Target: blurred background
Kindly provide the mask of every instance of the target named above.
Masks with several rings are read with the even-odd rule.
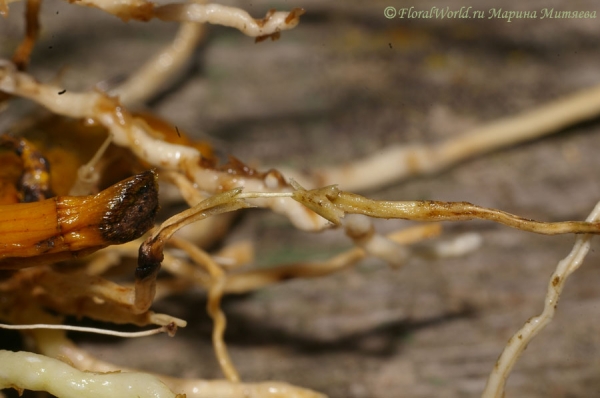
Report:
[[[194,136],[210,141],[221,155],[231,154],[257,167],[283,165],[303,170],[347,162],[375,153],[390,144],[439,142],[478,126],[600,83],[599,19],[541,19],[541,9],[600,12],[598,1],[538,1],[494,0],[471,2],[448,0],[420,1],[251,1],[220,2],[241,7],[259,19],[272,7],[282,11],[301,6],[307,11],[296,29],[282,33],[281,40],[257,43],[233,29],[213,27],[181,77],[146,106]],[[441,260],[414,259],[397,271],[376,260],[366,260],[353,270],[315,280],[291,281],[249,295],[225,298],[223,306],[229,321],[226,340],[244,381],[281,380],[327,393],[331,398],[438,397],[479,397],[488,375],[508,338],[529,318],[541,312],[548,279],[558,262],[571,250],[573,236],[539,236],[484,222],[444,224],[445,239],[469,231],[482,234],[483,247],[465,257]],[[396,200],[425,199],[470,202],[543,221],[583,220],[600,198],[600,120],[596,119],[538,140],[469,160],[435,175],[414,178],[364,193],[371,198]],[[98,10],[49,0],[42,3],[42,30],[29,71],[42,82],[58,78],[67,90],[88,90],[101,81],[108,85],[121,81],[173,38],[178,25],[159,21],[125,23]],[[508,382],[507,397],[591,397],[600,393],[600,259],[597,241],[583,266],[568,282],[554,322],[528,347]],[[76,335],[77,342],[104,360],[181,377],[222,378],[210,344],[211,323],[203,310],[206,298],[201,291],[159,302],[155,309],[188,319],[190,325],[171,340],[163,335],[131,341]],[[352,246],[339,230],[313,235],[293,229],[286,219],[266,211],[249,211],[239,220],[228,239],[251,239],[256,245],[256,267],[266,267],[293,261],[323,259]],[[385,18],[385,7],[456,10],[469,6],[486,14],[484,19]],[[12,4],[9,17],[0,21],[0,57],[9,58],[23,35],[23,4]],[[0,115],[1,129],[35,109],[24,101],[17,101]],[[491,9],[537,11],[536,19],[489,19]],[[412,225],[406,221],[377,221],[378,231],[385,232]]]

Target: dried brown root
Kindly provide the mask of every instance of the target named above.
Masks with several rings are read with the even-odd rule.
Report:
[[[185,327],[186,321],[163,314],[158,314],[151,311],[136,314],[133,310],[134,289],[121,286],[100,277],[86,274],[81,272],[60,273],[47,266],[43,266],[17,271],[9,278],[0,282],[0,293],[11,297],[10,306],[7,301],[2,305],[19,309],[26,303],[50,309],[65,315],[84,316],[97,320],[123,324],[127,323],[142,326],[153,324],[163,326],[173,323],[180,327]],[[12,323],[36,323],[41,321],[27,318],[21,319],[15,314],[8,319]],[[15,310],[5,309],[7,313]]]
[[[227,350],[224,340],[224,334],[226,327],[226,318],[224,313],[220,307],[220,303],[223,295],[226,282],[226,275],[224,271],[207,253],[185,240],[173,238],[170,243],[176,247],[185,251],[196,264],[204,268],[210,276],[210,284],[208,290],[208,297],[207,310],[214,323],[212,336],[212,340],[218,362],[224,374],[229,381],[234,382],[239,382],[240,378],[238,373],[233,364]]]
[[[19,70],[25,70],[29,63],[31,54],[39,35],[40,28],[39,15],[41,0],[27,0],[26,4],[25,19],[25,23],[26,29],[25,36],[13,55],[13,61]]]
[[[29,63],[32,52],[39,35],[40,26],[39,21],[39,15],[41,0],[27,0],[25,14],[25,36],[13,54],[12,60],[19,70],[25,70]],[[0,0],[0,15],[6,17],[8,13],[8,3],[4,0]],[[4,93],[0,93],[0,108],[4,105],[6,101],[10,99],[10,94]]]
[[[340,272],[353,266],[361,260],[367,257],[368,253],[362,248],[356,247],[335,256],[325,261],[300,263],[278,266],[268,269],[260,269],[228,274],[224,292],[228,294],[238,294],[250,292],[286,280],[298,278],[316,278]],[[416,226],[391,233],[385,237],[398,245],[409,245],[439,235],[442,227],[438,224]]]
[[[243,199],[237,198],[241,192],[241,188],[215,195],[201,202],[195,206],[176,215],[167,220],[140,246],[136,271],[134,311],[140,313],[146,312],[154,299],[157,275],[164,257],[163,253],[165,243],[181,228],[192,223],[212,216],[234,211],[252,206]]]
[[[5,19],[8,15],[9,10],[8,8],[8,4],[11,3],[7,0],[0,0],[0,16],[4,17]],[[12,1],[16,1],[18,0],[14,0]]]

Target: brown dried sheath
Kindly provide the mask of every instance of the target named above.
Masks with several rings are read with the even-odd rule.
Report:
[[[49,164],[47,160],[37,148],[29,141],[21,137],[15,137],[11,135],[5,134],[0,136],[0,147],[4,147],[9,148],[17,154],[21,159],[23,163],[23,173],[19,182],[20,202],[37,202],[54,196],[50,184],[50,175]]]
[[[93,196],[63,196],[32,203],[24,203],[0,206],[0,269],[13,269],[54,262],[87,254],[106,246],[128,242],[139,237],[153,226],[158,207],[158,190],[155,173],[150,170],[122,181]]]

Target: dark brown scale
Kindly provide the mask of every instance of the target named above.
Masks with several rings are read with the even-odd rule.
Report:
[[[161,245],[155,245],[156,241],[150,239],[147,240],[140,246],[138,256],[138,264],[135,271],[135,278],[139,281],[149,280],[151,278],[155,278],[161,267],[161,264],[164,258]],[[161,247],[157,250],[157,246]]]
[[[154,220],[159,209],[157,179],[156,174],[152,171],[146,171],[146,172],[136,175],[121,183],[119,193],[111,197],[108,204],[108,210],[104,214],[103,219],[99,226],[100,232],[105,240],[114,244],[126,243],[139,237],[154,226]]]

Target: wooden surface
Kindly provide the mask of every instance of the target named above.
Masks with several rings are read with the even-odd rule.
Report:
[[[212,140],[220,152],[257,164],[277,164],[305,168],[343,162],[374,153],[389,144],[439,141],[471,128],[600,83],[600,20],[540,19],[541,8],[600,12],[598,2],[494,0],[469,4],[456,1],[405,1],[401,5],[426,10],[434,6],[455,9],[472,5],[474,9],[538,10],[538,18],[521,20],[483,19],[385,19],[384,7],[400,7],[399,1],[300,1],[258,2],[241,6],[258,18],[275,5],[279,10],[299,6],[308,9],[299,26],[278,41],[257,44],[232,29],[214,28],[183,78],[151,103],[151,109],[170,119],[182,129]],[[229,324],[226,340],[244,381],[282,380],[326,393],[332,398],[445,397],[478,397],[507,339],[529,318],[541,312],[547,281],[557,262],[569,252],[574,238],[538,236],[483,222],[445,224],[446,239],[467,231],[479,232],[485,241],[479,250],[462,258],[429,261],[414,258],[401,270],[393,270],[376,260],[363,261],[356,269],[318,280],[294,281],[223,302]],[[548,137],[461,163],[442,173],[401,182],[367,193],[372,198],[462,200],[545,221],[584,219],[600,198],[600,126],[598,118]],[[176,25],[158,22],[125,24],[98,11],[49,0],[43,3],[43,33],[32,63],[32,74],[50,80],[66,67],[61,78],[68,90],[88,89],[99,81],[124,77],[173,37]],[[600,394],[600,295],[599,242],[594,242],[588,259],[568,283],[554,322],[528,347],[508,383],[507,397],[590,397]],[[221,378],[210,344],[210,323],[204,312],[204,294],[197,292],[158,303],[155,309],[186,318],[190,324],[172,340],[164,336],[128,341],[77,336],[78,342],[105,360],[184,377]],[[322,259],[351,245],[339,230],[313,235],[296,231],[281,217],[255,210],[240,220],[231,238],[250,237],[257,245],[258,267],[303,259]],[[0,53],[6,58],[19,39],[19,5],[12,7],[10,19],[0,21]],[[377,222],[380,232],[410,224],[398,221]]]

